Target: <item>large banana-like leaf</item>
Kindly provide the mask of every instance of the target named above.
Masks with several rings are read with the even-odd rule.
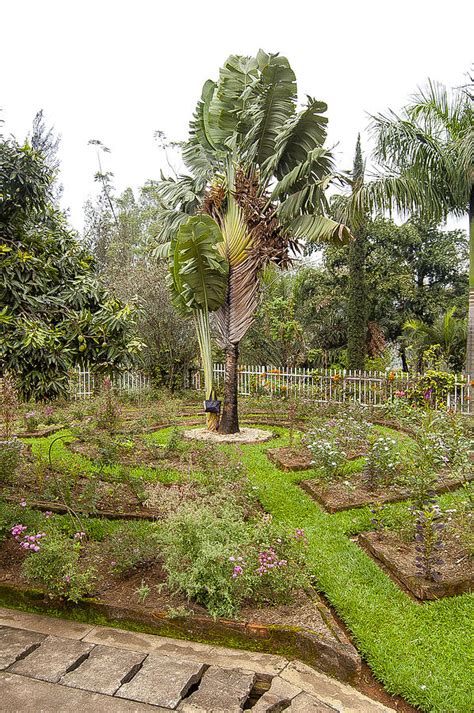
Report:
[[[248,127],[241,125],[245,109],[252,87],[258,79],[258,67],[256,58],[231,55],[220,70],[218,83],[213,92],[211,97],[204,102],[203,113],[207,140],[216,150],[225,151],[229,150],[231,141],[237,133],[245,134]]]
[[[248,158],[255,159],[260,166],[275,153],[275,144],[285,122],[295,113],[296,107],[297,92],[296,77],[286,57],[275,55],[269,55],[261,51],[256,55],[259,62],[260,76],[253,89],[255,100],[249,103],[246,118],[250,129],[243,139],[243,151],[248,153]]]
[[[353,237],[348,227],[329,218],[319,215],[302,215],[295,218],[288,224],[287,229],[295,239],[304,239],[311,243],[327,242],[331,242],[335,244],[346,244],[351,241]]]
[[[184,223],[180,227],[170,249],[172,260],[170,268],[171,285],[179,307],[189,311],[197,309],[206,311],[215,311],[224,301],[227,289],[227,277],[228,267],[227,262],[218,252],[216,248],[223,240],[221,231],[217,223],[208,215],[197,215],[190,218]]]
[[[318,148],[323,146],[326,136],[327,117],[321,115],[328,109],[326,104],[308,96],[306,107],[301,111],[289,117],[281,126],[275,144],[274,153],[270,154],[262,167],[262,181],[267,182],[274,174],[281,180],[285,175],[307,159],[308,154]]]

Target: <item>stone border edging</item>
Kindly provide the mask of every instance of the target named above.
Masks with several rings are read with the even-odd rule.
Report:
[[[133,609],[116,606],[85,598],[74,604],[48,602],[45,598],[45,593],[39,590],[15,587],[0,583],[0,604],[17,608],[22,605],[37,611],[65,617],[72,612],[80,612],[80,620],[114,627],[118,625],[126,629],[176,638],[277,654],[300,660],[342,681],[349,683],[358,680],[361,670],[361,658],[353,645],[339,628],[328,610],[324,619],[332,619],[330,628],[337,641],[333,642],[310,630],[296,627],[286,627],[278,625],[265,625],[199,616],[171,618],[164,612],[158,611],[148,614]]]

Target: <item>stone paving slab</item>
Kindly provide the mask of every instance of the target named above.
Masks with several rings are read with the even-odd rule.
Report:
[[[157,635],[118,629],[111,627],[94,627],[82,638],[85,642],[96,644],[101,644],[122,649],[127,649],[147,653],[155,651],[172,656],[179,655],[180,658],[188,658],[198,660],[206,660],[213,650],[212,646],[191,641],[168,638]]]
[[[291,703],[290,707],[286,709],[289,713],[336,713],[341,709],[336,709],[322,702],[316,698],[306,693],[300,693]]]
[[[136,702],[122,700],[117,698],[58,685],[5,672],[0,672],[1,710],[7,713],[152,713],[169,713],[169,709],[165,709]]]
[[[34,614],[0,607],[0,626],[6,626],[14,628],[23,629],[48,635],[53,635],[73,639],[81,639],[94,628],[92,625],[70,620],[65,620],[47,616]]]
[[[0,669],[4,669],[16,662],[21,657],[26,655],[42,642],[46,636],[37,633],[23,630],[5,627],[0,627]]]
[[[131,679],[139,669],[147,654],[123,650],[99,645],[94,647],[85,661],[80,664],[78,668],[65,674],[60,680],[61,684],[102,694],[113,695],[124,682]]]
[[[256,677],[254,672],[250,671],[222,669],[212,665],[205,673],[197,690],[181,703],[179,710],[185,713],[239,713],[243,708],[253,686]]]
[[[302,692],[301,689],[278,677],[273,678],[270,687],[257,702],[252,709],[253,713],[269,713],[273,711],[279,711],[289,706],[292,700]]]
[[[25,658],[16,662],[10,667],[9,671],[26,676],[54,683],[59,681],[62,676],[89,654],[94,645],[80,641],[52,636],[48,636],[37,649]]]
[[[170,709],[176,708],[189,689],[200,680],[206,668],[205,664],[166,656],[156,653],[151,653],[145,660],[142,667],[130,682],[124,684],[118,689],[116,696],[159,706]]]
[[[392,710],[384,705],[365,696],[355,689],[321,673],[301,662],[295,661],[289,664],[281,674],[281,678],[297,686],[311,695],[315,696],[323,702],[344,713],[386,713]]]

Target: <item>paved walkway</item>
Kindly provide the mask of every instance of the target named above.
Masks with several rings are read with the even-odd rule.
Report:
[[[132,713],[176,710],[185,713],[238,713],[245,709],[257,713],[285,711],[292,713],[381,713],[390,709],[364,696],[356,690],[296,661],[290,662],[283,657],[224,648],[117,629],[95,626],[0,608],[0,711],[7,713],[58,713],[74,711],[78,713]]]

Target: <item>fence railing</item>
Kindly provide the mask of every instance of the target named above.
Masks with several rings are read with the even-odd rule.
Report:
[[[416,385],[417,377],[404,372],[394,371],[364,371],[296,368],[283,368],[251,365],[238,367],[238,394],[244,396],[297,397],[323,403],[334,403],[355,402],[372,406],[380,406],[396,396],[403,398],[409,389]],[[473,391],[469,377],[454,376],[454,388],[443,401],[443,405],[450,409],[468,414],[474,413],[474,408],[471,404],[470,391]],[[222,391],[225,374],[225,364],[214,364],[214,377],[216,385]],[[192,388],[199,389],[203,387],[202,373],[196,370],[189,381]]]
[[[71,398],[76,400],[90,398],[97,394],[103,379],[102,375],[95,374],[89,370],[82,370],[78,368],[72,371],[70,375],[69,388]],[[140,372],[127,371],[115,374],[110,378],[115,389],[119,392],[125,392],[129,393],[147,390],[151,387],[151,382],[148,376]]]

